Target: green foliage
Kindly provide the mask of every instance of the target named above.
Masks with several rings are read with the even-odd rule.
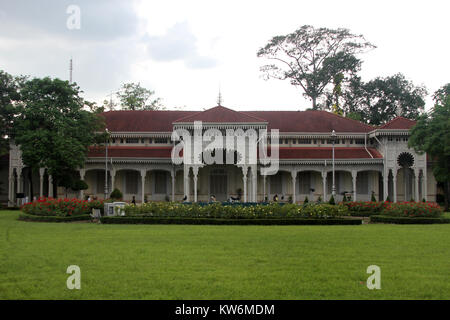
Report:
[[[365,217],[370,216],[376,214],[380,214],[383,208],[383,204],[382,202],[370,201],[371,202],[365,201],[358,201],[354,202],[346,202],[342,204],[348,208],[350,216],[356,216]]]
[[[411,130],[411,135],[409,139],[408,146],[412,148],[420,154],[424,152],[433,160],[432,165],[435,180],[443,184],[446,208],[448,210],[450,187],[450,97],[450,84],[447,84],[435,93],[435,105],[433,109],[419,118],[416,124]]]
[[[322,199],[320,195],[319,196],[317,200],[317,202],[318,204],[322,203]]]
[[[292,33],[282,36],[273,37],[268,44],[257,52],[257,56],[271,60],[272,64],[265,65],[260,69],[268,78],[272,78],[291,81],[290,83],[303,89],[304,95],[311,99],[313,110],[318,108],[317,100],[325,94],[327,87],[333,86],[331,97],[340,96],[340,87],[343,81],[359,70],[361,61],[354,56],[375,46],[364,40],[363,36],[351,34],[349,30],[340,28],[339,29],[317,28],[308,25],[304,25]]]
[[[332,195],[328,203],[332,205],[335,205],[335,200],[333,195]]]
[[[14,131],[14,137],[16,144],[20,146],[23,161],[25,165],[35,169],[45,167],[53,178],[54,184],[70,187],[73,182],[74,171],[83,166],[88,152],[88,148],[105,138],[95,132],[101,131],[104,126],[102,119],[97,115],[83,109],[84,102],[80,95],[81,91],[76,85],[57,79],[51,79],[47,77],[42,79],[35,78],[26,82],[21,91],[22,106],[19,115],[15,118]]]
[[[389,195],[388,195],[385,201],[387,202],[391,202]]]
[[[91,220],[91,219],[90,215],[86,214],[77,215],[73,216],[44,216],[23,213],[19,215],[18,220],[26,221],[39,222],[66,222],[83,221],[87,221]]]
[[[343,206],[334,206],[327,204],[309,204],[305,205],[272,203],[265,205],[258,204],[252,205],[223,205],[220,203],[213,203],[205,205],[193,204],[186,204],[170,202],[150,202],[139,205],[126,205],[125,210],[127,216],[173,217],[208,218],[233,219],[261,219],[284,218],[321,218],[340,217],[348,214],[347,208]]]
[[[72,184],[71,189],[75,191],[86,190],[90,187],[88,185],[85,181],[81,180],[77,180]]]
[[[444,218],[422,217],[396,217],[380,215],[375,215],[370,217],[370,221],[374,223],[381,223],[404,224],[448,224],[450,223],[450,219],[448,218]]]
[[[4,154],[8,153],[10,138],[13,132],[13,127],[14,119],[19,112],[18,104],[21,99],[20,94],[20,90],[26,77],[15,77],[1,70],[0,71],[0,156]]]
[[[307,196],[305,196],[304,203],[305,204],[307,204],[309,201]]]
[[[377,202],[375,195],[374,191],[373,193],[372,191],[371,200],[373,202]]]
[[[374,125],[379,125],[389,121],[396,117],[399,110],[401,111],[401,116],[411,119],[416,119],[424,109],[427,92],[426,88],[422,86],[415,86],[411,81],[407,80],[403,74],[399,73],[385,78],[378,77],[365,83],[358,77],[354,77],[342,95],[343,99],[342,105],[348,117],[357,120]]]
[[[122,193],[119,189],[116,188],[111,192],[110,197],[111,199],[120,200],[123,198],[123,194]]]
[[[134,110],[152,110],[161,109],[162,107],[160,98],[152,100],[151,99],[155,92],[142,87],[139,83],[125,83],[117,93],[119,99],[123,109]]]
[[[281,219],[277,218],[267,219],[235,219],[203,218],[167,217],[167,218],[143,216],[143,217],[128,216],[124,217],[120,216],[104,216],[100,218],[101,223],[108,224],[181,224],[188,225],[186,224],[199,225],[361,225],[362,221],[358,219],[351,219],[331,218],[327,219],[317,218],[299,218]]]
[[[433,218],[441,217],[443,213],[443,210],[438,204],[429,202],[399,202],[395,203],[383,203],[381,214],[383,215],[395,217],[435,217]]]
[[[92,209],[99,209],[103,212],[103,201],[98,200],[89,202],[84,200],[74,199],[61,199],[45,198],[41,198],[37,200],[26,204],[21,207],[22,211],[27,214],[31,215],[40,216],[57,216],[62,217],[83,215],[87,215],[91,213]]]

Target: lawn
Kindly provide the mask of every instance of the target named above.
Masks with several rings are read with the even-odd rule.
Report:
[[[450,299],[450,225],[384,225],[338,226],[227,226],[163,225],[104,225],[89,223],[39,223],[16,221],[19,211],[0,211],[0,299]],[[370,290],[366,288],[367,267],[374,264],[381,268],[381,290]],[[69,290],[66,286],[68,265],[78,265],[81,269],[81,290]]]

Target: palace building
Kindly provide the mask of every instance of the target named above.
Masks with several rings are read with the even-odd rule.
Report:
[[[344,195],[351,196],[352,200],[369,201],[373,194],[377,200],[385,200],[388,196],[391,201],[427,200],[435,202],[437,186],[426,154],[421,155],[408,148],[409,129],[416,123],[403,117],[398,117],[378,128],[324,111],[235,111],[220,105],[203,111],[112,111],[103,113],[111,137],[107,147],[91,147],[84,168],[79,169],[80,178],[88,183],[89,189],[67,196],[84,198],[88,195],[99,198],[104,198],[106,182],[108,195],[115,187],[122,192],[125,200],[131,200],[134,195],[137,202],[150,201],[209,201],[212,195],[219,201],[225,201],[233,197],[248,202],[270,201],[277,194],[279,201],[303,202],[307,196],[309,201],[328,200],[332,194],[334,174],[336,201],[341,201]],[[242,165],[232,164],[173,164],[171,155],[174,144],[171,138],[174,129],[192,130],[196,121],[201,121],[204,128],[212,128],[222,131],[229,129],[279,130],[279,169],[275,175],[261,175],[261,164]],[[41,196],[66,196],[64,188],[57,188],[57,195],[53,194],[52,177],[48,176],[45,167],[34,173],[22,164],[19,147],[12,145],[8,159],[1,159],[9,168],[0,173],[3,182],[3,201],[7,200],[10,206],[18,203],[17,195],[23,194],[28,199]],[[334,152],[334,172],[333,167],[333,148]]]

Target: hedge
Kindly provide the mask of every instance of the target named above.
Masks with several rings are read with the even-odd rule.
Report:
[[[374,215],[370,217],[370,222],[379,223],[405,224],[443,224],[450,223],[450,218],[444,218],[422,217],[395,217],[380,215]]]
[[[91,220],[91,219],[90,215],[86,215],[64,216],[44,216],[21,213],[18,218],[18,220],[26,221],[41,222],[67,222],[82,221],[86,221]]]
[[[126,216],[142,216],[168,218],[166,217],[201,218],[232,219],[268,219],[276,218],[280,219],[293,218],[301,219],[306,218],[327,218],[325,219],[348,216],[348,211],[347,207],[340,205],[318,204],[307,204],[303,205],[291,204],[287,204],[281,205],[277,203],[266,204],[240,205],[223,205],[220,203],[213,203],[205,205],[195,204],[186,204],[170,202],[152,202],[139,205],[126,205],[125,210]]]
[[[340,218],[320,219],[310,219],[306,218],[302,219],[293,218],[289,219],[278,219],[274,218],[270,219],[231,219],[209,218],[196,218],[174,217],[169,217],[165,218],[161,217],[152,217],[144,216],[146,217],[126,216],[106,216],[100,218],[101,223],[108,224],[182,224],[205,225],[362,225],[362,219],[344,219]]]

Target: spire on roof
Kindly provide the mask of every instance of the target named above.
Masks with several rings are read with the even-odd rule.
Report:
[[[219,87],[219,91],[218,95],[217,104],[218,106],[222,106],[222,102],[223,102],[221,93],[220,86]]]

